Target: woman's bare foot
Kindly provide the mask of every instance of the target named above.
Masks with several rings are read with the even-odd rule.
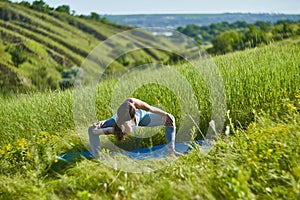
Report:
[[[167,151],[167,155],[170,156],[181,156],[185,154],[178,152],[174,149],[168,149]]]

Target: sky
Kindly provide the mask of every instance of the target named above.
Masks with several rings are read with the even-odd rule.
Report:
[[[71,9],[75,11],[75,14],[82,14],[87,15],[93,12],[95,12],[101,15],[120,14],[148,14],[193,13],[197,14],[206,13],[219,13],[232,12],[255,13],[272,13],[277,14],[281,13],[288,14],[300,14],[300,0],[42,0],[45,2],[51,7],[57,8],[55,7],[62,5],[69,5]],[[12,0],[14,2],[19,2],[24,0]],[[33,0],[25,0],[32,4]]]

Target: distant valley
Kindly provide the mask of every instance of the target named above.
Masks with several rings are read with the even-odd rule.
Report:
[[[226,22],[231,23],[238,21],[244,21],[248,23],[254,23],[258,21],[270,22],[272,23],[276,22],[280,20],[287,20],[296,21],[300,20],[300,14],[295,15],[264,13],[259,14],[247,13],[224,13],[222,14],[147,14],[125,15],[109,15],[103,16],[108,20],[116,23],[130,26],[134,26],[142,28],[150,27],[163,28],[167,28],[171,30],[175,30],[179,27],[183,27],[190,24],[193,24],[201,26],[209,25],[213,23],[218,23],[226,21]]]

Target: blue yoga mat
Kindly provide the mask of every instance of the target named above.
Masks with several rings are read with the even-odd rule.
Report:
[[[132,150],[124,152],[112,152],[112,154],[118,154],[120,153],[126,155],[131,158],[135,160],[144,160],[154,158],[158,159],[165,158],[166,156],[166,144],[162,145],[153,146],[148,148],[142,148],[134,150]],[[176,151],[181,153],[186,154],[196,145],[200,145],[205,147],[209,147],[213,145],[209,141],[203,140],[199,140],[195,142],[188,142],[176,143],[175,146]],[[89,152],[67,152],[56,156],[57,161],[70,162],[80,158],[84,157],[88,159],[94,159],[93,155]]]

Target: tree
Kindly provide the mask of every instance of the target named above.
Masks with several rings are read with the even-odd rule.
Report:
[[[287,22],[289,21],[284,21],[283,24],[283,37],[286,38],[290,37],[294,35],[294,33],[291,23]]]
[[[90,17],[91,19],[96,21],[99,20],[100,20],[100,15],[94,12],[91,12]]]
[[[30,8],[30,6],[31,6],[29,2],[25,1],[22,1],[18,4],[25,7]]]
[[[228,31],[224,32],[215,37],[216,38],[212,41],[213,47],[210,51],[213,53],[218,54],[223,54],[228,53],[241,48],[240,45],[241,38],[240,34],[236,31]]]
[[[101,22],[105,24],[109,24],[109,22],[106,17],[102,17],[104,18],[101,18]]]
[[[244,29],[249,27],[249,24],[247,22],[243,21],[237,21],[235,22],[231,24],[230,23],[230,28],[233,29]]]
[[[296,35],[300,35],[300,21],[298,24],[298,27],[296,31]]]
[[[180,27],[176,30],[186,35],[195,39],[196,40],[201,39],[200,31],[200,27],[198,25],[190,24],[192,25],[187,25],[186,28]]]
[[[255,24],[259,29],[265,32],[267,32],[271,31],[272,27],[272,24],[269,22],[257,21]]]
[[[70,7],[67,5],[60,5],[62,6],[58,6],[55,10],[56,11],[64,13],[70,14]]]
[[[31,8],[35,10],[44,12],[47,11],[52,10],[52,8],[50,8],[48,4],[47,4],[42,0],[36,0],[35,2],[34,0],[31,6]]]
[[[265,44],[269,43],[269,39],[266,32],[263,31],[259,29],[254,25],[250,25],[249,28],[249,29],[245,34],[244,41],[245,47],[255,47],[260,45],[261,44]]]

